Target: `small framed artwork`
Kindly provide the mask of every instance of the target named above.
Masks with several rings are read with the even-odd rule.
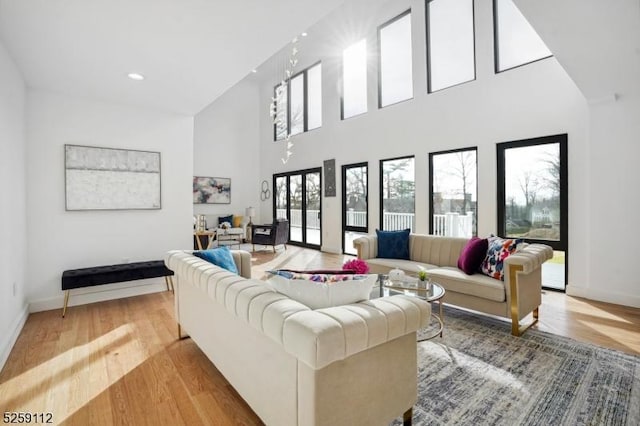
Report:
[[[193,178],[193,204],[231,204],[231,178],[207,177],[196,177]]]

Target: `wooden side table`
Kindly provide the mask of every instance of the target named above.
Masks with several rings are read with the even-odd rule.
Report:
[[[213,230],[206,230],[204,231],[194,231],[194,235],[196,239],[197,246],[199,250],[203,250],[202,242],[200,237],[202,236],[206,236],[208,237],[208,241],[206,249],[210,249],[212,247],[214,239],[216,232]]]

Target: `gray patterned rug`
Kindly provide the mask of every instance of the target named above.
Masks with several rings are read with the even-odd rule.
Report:
[[[640,425],[640,357],[583,343],[541,331],[529,330],[520,338],[510,335],[510,323],[448,307],[445,310],[445,324],[444,337],[418,343],[418,401],[414,408],[413,425]],[[402,424],[398,419],[392,425]]]

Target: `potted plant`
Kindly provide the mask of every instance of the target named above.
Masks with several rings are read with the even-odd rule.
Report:
[[[429,278],[428,273],[426,269],[421,268],[418,272],[417,275],[420,282],[420,287],[425,289],[428,290],[429,288]]]

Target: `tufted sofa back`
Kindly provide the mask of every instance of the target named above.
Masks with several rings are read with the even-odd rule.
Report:
[[[456,267],[458,258],[468,239],[464,238],[446,237],[429,235],[415,234],[411,234],[409,238],[409,251],[411,260],[434,265]]]

